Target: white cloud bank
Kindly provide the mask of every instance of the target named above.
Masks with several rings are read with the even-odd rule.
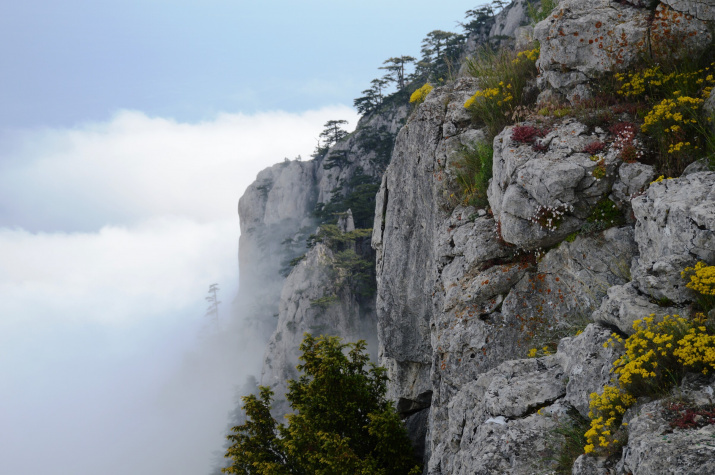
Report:
[[[129,223],[159,215],[189,216],[203,222],[234,216],[238,197],[260,170],[287,157],[292,159],[299,155],[307,159],[314,148],[323,124],[330,119],[345,118],[354,126],[358,117],[353,110],[343,105],[297,114],[271,112],[254,115],[222,114],[212,121],[190,124],[159,118],[151,118],[139,112],[122,111],[107,123],[90,123],[75,129],[38,131],[19,134],[1,150],[0,171],[0,226],[18,226],[32,230],[94,230],[104,225]]]
[[[120,112],[110,121],[64,130],[26,131],[0,146],[0,368],[0,474],[28,475],[49,470],[56,475],[199,474],[208,472],[212,451],[221,449],[223,431],[232,402],[233,388],[259,366],[262,349],[234,330],[199,342],[208,284],[219,282],[225,320],[237,285],[238,198],[263,167],[300,154],[307,159],[324,122],[337,118],[357,119],[348,107],[334,107],[301,114],[265,113],[252,116],[224,114],[207,123],[183,124],[134,112]]]

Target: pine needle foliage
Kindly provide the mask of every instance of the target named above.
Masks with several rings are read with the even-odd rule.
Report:
[[[328,475],[347,474],[374,475],[415,475],[422,472],[412,457],[412,448],[404,427],[392,404],[385,398],[387,379],[386,370],[369,362],[365,342],[343,343],[340,338],[328,336],[314,337],[306,333],[300,348],[302,355],[297,369],[303,374],[296,380],[289,381],[287,398],[294,412],[287,416],[287,425],[277,423],[270,414],[272,391],[266,387],[261,387],[259,396],[248,396],[243,399],[247,418],[244,424],[234,427],[228,438],[233,444],[225,455],[234,462],[223,473],[269,475]]]

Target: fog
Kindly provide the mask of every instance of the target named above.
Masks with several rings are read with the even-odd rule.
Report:
[[[241,320],[241,310],[234,301],[238,285],[237,248],[239,230],[236,201],[260,169],[289,157],[308,156],[325,121],[341,117],[356,122],[353,110],[338,106],[299,114],[220,115],[213,121],[190,124],[123,110],[104,123],[81,124],[71,129],[26,130],[0,142],[0,441],[0,474],[11,475],[46,473],[61,475],[208,474],[222,445],[229,413],[235,406],[236,392],[250,374],[258,374],[263,353],[262,342]],[[219,283],[219,322],[207,318],[205,297],[211,283]]]

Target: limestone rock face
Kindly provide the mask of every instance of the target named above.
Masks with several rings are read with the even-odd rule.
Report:
[[[278,312],[278,299],[283,283],[280,272],[285,258],[282,242],[297,235],[301,227],[310,225],[313,221],[307,216],[316,204],[315,177],[316,163],[292,161],[275,165],[260,172],[255,182],[249,186],[239,201],[238,209],[240,218],[241,235],[239,242],[239,260],[240,274],[238,301],[246,319],[261,327],[260,331],[267,339],[274,327],[273,315]]]
[[[622,163],[618,169],[618,176],[613,186],[612,191],[611,198],[623,211],[629,223],[633,224],[636,218],[630,215],[632,214],[631,200],[644,191],[647,186],[655,179],[655,172],[653,166],[635,162],[637,163]]]
[[[384,176],[377,198],[372,244],[377,252],[377,296],[378,330],[380,363],[388,368],[388,376],[398,383],[391,385],[391,396],[398,401],[398,407],[413,410],[428,407],[431,394],[429,375],[431,360],[430,331],[429,324],[432,312],[432,302],[423,296],[430,295],[434,279],[433,238],[437,223],[443,213],[440,180],[444,179],[443,167],[447,157],[442,157],[442,165],[438,162],[439,148],[443,148],[443,125],[445,117],[444,99],[450,93],[440,88],[431,92],[398,135],[391,163]],[[459,144],[458,139],[453,139],[454,144]],[[443,149],[440,155],[447,155]]]
[[[541,139],[541,144],[548,145],[546,153],[535,153],[531,145],[518,142],[512,139],[515,127],[508,127],[494,139],[493,177],[488,190],[488,198],[496,220],[500,223],[501,235],[506,242],[525,249],[533,249],[553,245],[581,227],[598,201],[607,194],[614,180],[617,163],[615,153],[609,153],[604,156],[605,176],[600,179],[594,177],[594,172],[599,165],[589,154],[581,151],[591,142],[606,139],[603,134],[588,134],[587,127],[574,120],[567,120]]]
[[[549,17],[536,25],[534,35],[541,45],[541,53],[537,65],[543,71],[539,83],[541,89],[552,89],[572,101],[589,98],[591,94],[585,85],[589,79],[597,77],[607,71],[626,68],[638,57],[639,51],[647,44],[648,19],[649,13],[646,9],[635,8],[631,5],[602,0],[585,2],[581,0],[562,0]]]
[[[631,473],[635,475],[642,475],[654,473],[671,474],[698,474],[715,473],[715,459],[711,456],[715,448],[715,425],[709,425],[699,428],[687,429],[673,428],[665,414],[668,402],[661,400],[646,404],[639,409],[638,415],[629,421],[628,430],[628,444],[624,449],[622,459],[618,466],[618,473]],[[684,381],[682,389],[674,393],[683,393],[687,406],[695,409],[712,403],[714,380],[701,378],[696,375],[689,375]]]
[[[538,466],[535,458],[546,453],[547,445],[543,435],[555,426],[555,420],[546,416],[554,414],[565,414],[565,407],[556,402],[565,394],[565,375],[555,356],[545,358],[509,361],[480,376],[477,380],[466,385],[456,394],[448,406],[449,428],[446,438],[433,450],[429,465],[429,474],[516,473],[532,473]]]
[[[653,16],[643,1],[615,2],[608,0],[562,0],[550,16],[535,26],[534,36],[541,43],[541,53],[537,65],[542,72],[538,82],[540,89],[549,92],[543,98],[558,96],[574,103],[592,96],[589,80],[597,79],[609,71],[625,71],[646,51],[657,57],[686,57],[698,54],[708,48],[712,35],[707,21],[713,21],[712,0],[674,0],[663,2],[672,5],[674,9],[662,4],[658,6]]]
[[[652,314],[660,318],[666,315],[678,314],[681,310],[675,307],[660,306],[651,299],[640,293],[634,283],[630,282],[623,285],[616,285],[608,289],[607,297],[596,311],[592,314],[592,318],[595,322],[616,327],[623,333],[632,334],[634,322]]]
[[[528,14],[527,16],[529,0],[517,0],[512,2],[495,16],[495,21],[490,31],[489,36],[493,38],[496,37],[514,37],[518,28],[528,25],[529,21]]]
[[[602,346],[611,338],[612,331],[599,325],[591,324],[579,336],[563,338],[558,347],[557,355],[568,379],[564,401],[568,403],[573,407],[584,417],[588,417],[590,396],[591,393],[600,391],[611,379],[612,364],[619,356],[611,346],[606,347]]]
[[[709,21],[715,21],[715,1],[711,0],[662,0],[662,3],[668,5],[675,11],[688,14],[700,20]]]
[[[296,366],[299,362],[299,347],[305,332],[316,335],[325,334],[337,334],[347,341],[368,340],[371,348],[376,346],[374,329],[376,324],[374,312],[362,309],[351,292],[340,287],[332,251],[320,242],[308,252],[306,256],[294,269],[286,280],[281,293],[276,329],[270,339],[265,353],[261,383],[270,386],[275,393],[274,413],[282,415],[291,411],[284,398],[287,387],[287,381],[298,377]],[[334,300],[322,305],[316,305],[319,299],[334,295]]]
[[[675,179],[668,179],[651,185],[645,194],[634,199],[632,205],[637,222],[635,226],[635,239],[639,246],[640,256],[633,272],[634,282],[641,293],[657,300],[666,300],[680,305],[693,301],[694,293],[685,287],[685,282],[680,275],[680,271],[700,260],[707,262],[715,262],[715,172],[702,172]]]
[[[287,381],[297,376],[295,368],[303,333],[338,335],[348,340],[366,339],[376,359],[376,330],[374,305],[366,299],[359,299],[346,286],[340,287],[332,261],[334,257],[329,249],[321,245],[306,250],[306,238],[315,231],[317,220],[312,216],[317,204],[329,202],[337,194],[351,191],[346,183],[360,174],[378,181],[389,162],[394,136],[406,118],[407,106],[402,105],[363,117],[353,133],[330,149],[326,155],[309,161],[285,161],[260,172],[239,201],[241,232],[239,248],[240,283],[238,301],[246,319],[256,324],[267,341],[261,383],[272,387],[278,400],[273,412],[279,417],[290,410],[283,399]],[[348,211],[341,219],[340,228],[343,233],[355,230],[356,223],[368,228],[370,223],[358,223],[352,213]],[[306,253],[305,257],[292,271],[287,262]]]

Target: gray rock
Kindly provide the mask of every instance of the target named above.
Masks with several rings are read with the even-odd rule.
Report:
[[[683,304],[693,301],[694,293],[685,287],[685,282],[679,273],[687,266],[692,266],[696,261],[715,262],[715,172],[702,172],[675,179],[668,179],[651,185],[645,194],[632,200],[633,211],[637,220],[635,228],[635,238],[640,250],[640,257],[633,271],[634,280],[640,292],[658,300]]]
[[[279,415],[288,413],[290,409],[285,400],[288,380],[297,379],[298,373],[295,367],[299,362],[299,347],[305,332],[316,336],[326,334],[339,336],[347,341],[368,340],[370,349],[376,349],[375,330],[376,323],[374,311],[363,311],[350,290],[342,285],[340,273],[334,268],[334,257],[332,251],[321,243],[317,243],[307,254],[305,258],[295,267],[286,280],[281,293],[278,320],[276,328],[267,345],[264,360],[261,384],[270,386],[275,394],[274,414]],[[324,306],[316,306],[315,301],[326,296],[334,296],[335,300]]]
[[[447,88],[436,88],[416,110],[408,123],[398,134],[392,160],[384,176],[377,197],[375,222],[373,228],[372,245],[377,253],[377,302],[379,351],[380,363],[388,368],[388,376],[395,382],[411,382],[407,385],[393,384],[390,388],[390,396],[397,400],[405,399],[418,405],[430,384],[428,379],[431,362],[430,330],[429,323],[432,313],[432,303],[423,296],[430,295],[434,277],[433,236],[442,215],[440,180],[444,179],[443,167],[446,161],[445,151],[440,165],[437,156],[442,137],[442,128],[445,118],[445,101],[450,96]]]
[[[624,451],[621,473],[630,473],[634,475],[659,474],[689,474],[696,475],[715,473],[715,425],[710,425],[697,429],[672,429],[663,414],[664,401],[654,401],[643,406],[640,410],[639,415],[630,421],[628,427],[628,444]]]
[[[705,116],[711,119],[710,127],[714,134],[715,132],[715,89],[713,89],[710,94],[710,95],[703,105],[703,112]]]
[[[709,21],[715,21],[715,1],[711,0],[663,0],[662,3],[670,6],[674,10],[678,12],[686,13],[700,20]]]
[[[495,21],[488,35],[492,38],[499,37],[515,37],[517,30],[521,27],[528,25],[530,21],[527,14],[528,0],[515,0],[510,3],[495,16]]]
[[[575,97],[574,91],[577,86],[585,84],[589,79],[598,77],[605,72],[624,69],[637,59],[640,51],[645,47],[649,23],[647,10],[634,8],[630,5],[614,3],[608,0],[597,0],[586,2],[579,0],[562,0],[554,11],[548,18],[536,25],[534,35],[541,45],[541,52],[537,65],[542,71],[542,80],[538,83],[541,89],[552,89],[575,102],[579,99],[585,99],[589,94],[586,88],[580,91],[579,98]]]
[[[573,103],[591,96],[587,81],[601,77],[604,73],[627,70],[647,50],[653,55],[669,59],[698,54],[708,48],[712,37],[708,26],[703,20],[710,19],[712,7],[707,0],[701,2],[684,0],[679,8],[688,10],[691,15],[675,12],[664,5],[659,5],[653,18],[649,9],[642,8],[642,1],[622,2],[612,2],[608,0],[597,0],[586,2],[579,0],[562,0],[551,16],[536,25],[534,35],[541,45],[541,52],[537,65],[542,72],[538,85],[543,90],[550,89]],[[665,3],[678,4],[680,0],[672,0]],[[673,44],[680,45],[674,49]]]
[[[710,166],[708,158],[703,158],[692,163],[685,168],[681,176],[686,176],[694,173],[705,172],[710,171]]]
[[[612,191],[611,199],[622,209],[630,224],[635,223],[635,217],[632,216],[631,200],[643,192],[648,185],[655,179],[655,172],[653,166],[637,162],[633,163],[623,163],[618,170],[618,176],[613,186]]]
[[[668,306],[662,307],[652,301],[646,296],[640,293],[634,284],[630,282],[624,285],[618,285],[609,288],[607,297],[598,309],[593,313],[592,318],[595,322],[616,327],[622,332],[628,334],[634,333],[633,326],[634,321],[653,314],[659,319],[666,315],[679,314],[682,309]]]
[[[564,401],[570,404],[584,417],[588,417],[589,409],[590,393],[601,391],[604,386],[610,382],[613,362],[620,356],[611,345],[604,346],[611,337],[612,330],[591,323],[579,336],[563,338],[558,346],[557,356],[563,368],[568,380]]]
[[[565,416],[567,407],[557,402],[565,393],[565,375],[555,356],[545,358],[509,361],[486,373],[473,382],[464,386],[454,397],[449,405],[449,424],[448,435],[433,451],[428,468],[430,474],[515,473],[532,473],[538,466],[538,453],[545,459],[548,449],[547,436],[556,425],[555,415]]]
[[[426,462],[426,440],[429,416],[429,408],[421,410],[406,417],[404,423],[413,445],[415,458],[424,462]]]
[[[501,235],[505,241],[525,249],[533,249],[553,245],[581,227],[597,202],[607,194],[614,180],[617,160],[614,152],[605,155],[606,176],[602,179],[594,178],[593,173],[598,164],[582,149],[596,138],[601,139],[606,137],[589,135],[586,126],[570,119],[558,126],[541,141],[549,146],[547,153],[533,152],[531,145],[516,142],[511,138],[514,127],[508,127],[494,139],[494,156],[493,175],[488,191],[488,199],[496,220],[500,223]],[[537,221],[542,216],[543,222],[561,212],[561,223],[550,229]]]
[[[611,467],[606,458],[599,458],[583,454],[579,456],[575,461],[572,468],[572,475],[615,475],[615,468]]]

